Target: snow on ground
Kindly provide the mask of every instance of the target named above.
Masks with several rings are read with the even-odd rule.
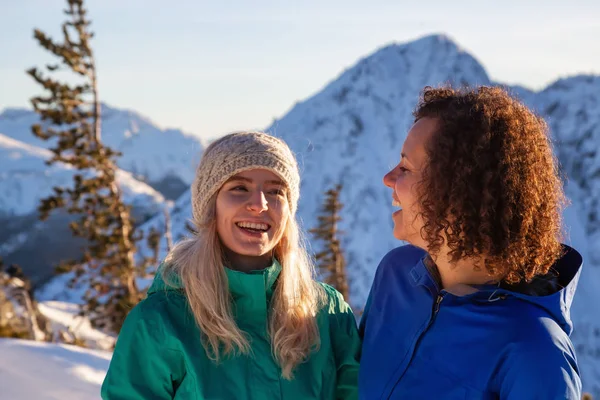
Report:
[[[82,339],[89,348],[61,344],[12,339],[0,339],[0,399],[5,400],[60,400],[88,400],[100,398],[100,389],[110,362],[115,338],[92,328],[88,319],[78,316],[79,306],[76,304],[57,301],[46,301],[38,304],[40,310],[50,321],[55,331],[69,329],[77,338]]]
[[[100,388],[108,367],[112,353],[105,351],[84,349],[79,347],[66,345],[11,339],[0,339],[0,398],[9,400],[88,400],[100,398]]]
[[[86,318],[78,316],[79,309],[79,305],[71,303],[56,301],[47,301],[38,304],[41,313],[49,319],[53,327],[53,331],[63,330],[67,330],[79,339],[85,341],[86,346],[94,349],[109,350],[113,348],[115,341],[115,337],[111,336],[92,328],[90,321]]]

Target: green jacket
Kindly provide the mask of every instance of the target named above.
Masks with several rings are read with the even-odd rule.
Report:
[[[200,332],[190,311],[181,289],[167,286],[158,272],[145,300],[134,307],[127,317],[118,339],[111,363],[102,387],[102,398],[106,400],[167,399],[238,400],[357,399],[357,380],[360,350],[360,342],[353,313],[341,295],[330,286],[323,284],[329,302],[319,313],[317,318],[321,339],[320,351],[312,353],[307,361],[296,367],[293,380],[289,381],[281,377],[281,371],[273,357],[266,327],[270,301],[281,266],[276,262],[266,270],[244,273],[226,269],[234,305],[234,316],[238,326],[250,336],[252,350],[251,355],[231,356],[217,364],[209,360],[200,341]]]

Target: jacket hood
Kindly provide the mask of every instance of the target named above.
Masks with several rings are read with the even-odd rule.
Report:
[[[504,283],[492,285],[470,285],[476,292],[467,295],[475,301],[493,301],[500,300],[510,297],[515,297],[533,304],[544,309],[551,317],[567,334],[571,334],[573,327],[570,316],[570,309],[577,286],[583,262],[582,255],[570,246],[563,245],[562,256],[556,261],[547,274],[535,278],[531,281],[511,285]],[[431,268],[426,267],[427,253],[419,248],[421,257],[411,272],[414,283],[428,286],[427,282],[431,282],[435,285],[436,291],[440,291],[439,276],[435,267]]]
[[[147,296],[157,292],[166,291],[179,291],[183,289],[183,285],[178,275],[174,273],[169,274],[167,278],[168,284],[165,280],[164,273],[165,268],[165,264],[161,263],[156,272],[152,283],[147,292]]]
[[[545,309],[567,334],[571,334],[573,327],[570,316],[570,309],[577,286],[583,264],[583,259],[580,253],[570,246],[564,245],[562,255],[555,263],[546,275],[536,277],[530,282],[523,282],[513,285],[501,284],[496,294],[500,296],[504,295],[516,297]]]

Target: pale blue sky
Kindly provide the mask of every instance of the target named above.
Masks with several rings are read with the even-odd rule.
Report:
[[[360,58],[391,42],[405,42],[430,33],[446,33],[481,62],[493,80],[539,89],[558,78],[579,73],[600,73],[600,1],[596,0],[406,1],[305,0],[301,1],[236,0],[229,1],[87,0],[96,37],[93,42],[97,57],[101,98],[109,104],[138,111],[164,127],[175,127],[205,137],[213,137],[237,129],[265,128],[276,117],[282,116],[294,103],[315,93]],[[30,98],[40,90],[24,72],[29,66],[40,65],[49,58],[31,37],[34,26],[58,37],[65,2],[61,0],[0,0],[0,109],[9,106],[28,106]]]

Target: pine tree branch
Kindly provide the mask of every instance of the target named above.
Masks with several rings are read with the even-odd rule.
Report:
[[[31,103],[44,123],[32,126],[32,134],[44,140],[53,140],[52,156],[46,163],[65,163],[81,171],[73,175],[73,185],[69,187],[55,188],[54,194],[40,201],[40,218],[45,220],[53,210],[61,208],[78,217],[69,226],[74,236],[84,238],[87,244],[81,260],[69,260],[57,266],[57,271],[74,271],[74,277],[68,284],[88,286],[84,296],[87,302],[81,311],[90,317],[96,327],[105,326],[117,333],[127,313],[140,299],[141,295],[134,278],[145,269],[144,264],[136,265],[136,243],[144,236],[135,231],[130,207],[125,204],[116,177],[117,167],[114,159],[121,154],[102,144],[101,127],[101,110],[95,61],[89,41],[92,37],[82,0],[67,0],[68,7],[65,12],[69,18],[62,26],[63,43],[58,43],[39,30],[35,30],[34,37],[40,45],[58,58],[62,65],[85,81],[78,85],[70,85],[46,76],[35,67],[26,72],[48,93],[32,98]],[[51,75],[60,68],[59,64],[50,64],[45,67]]]

